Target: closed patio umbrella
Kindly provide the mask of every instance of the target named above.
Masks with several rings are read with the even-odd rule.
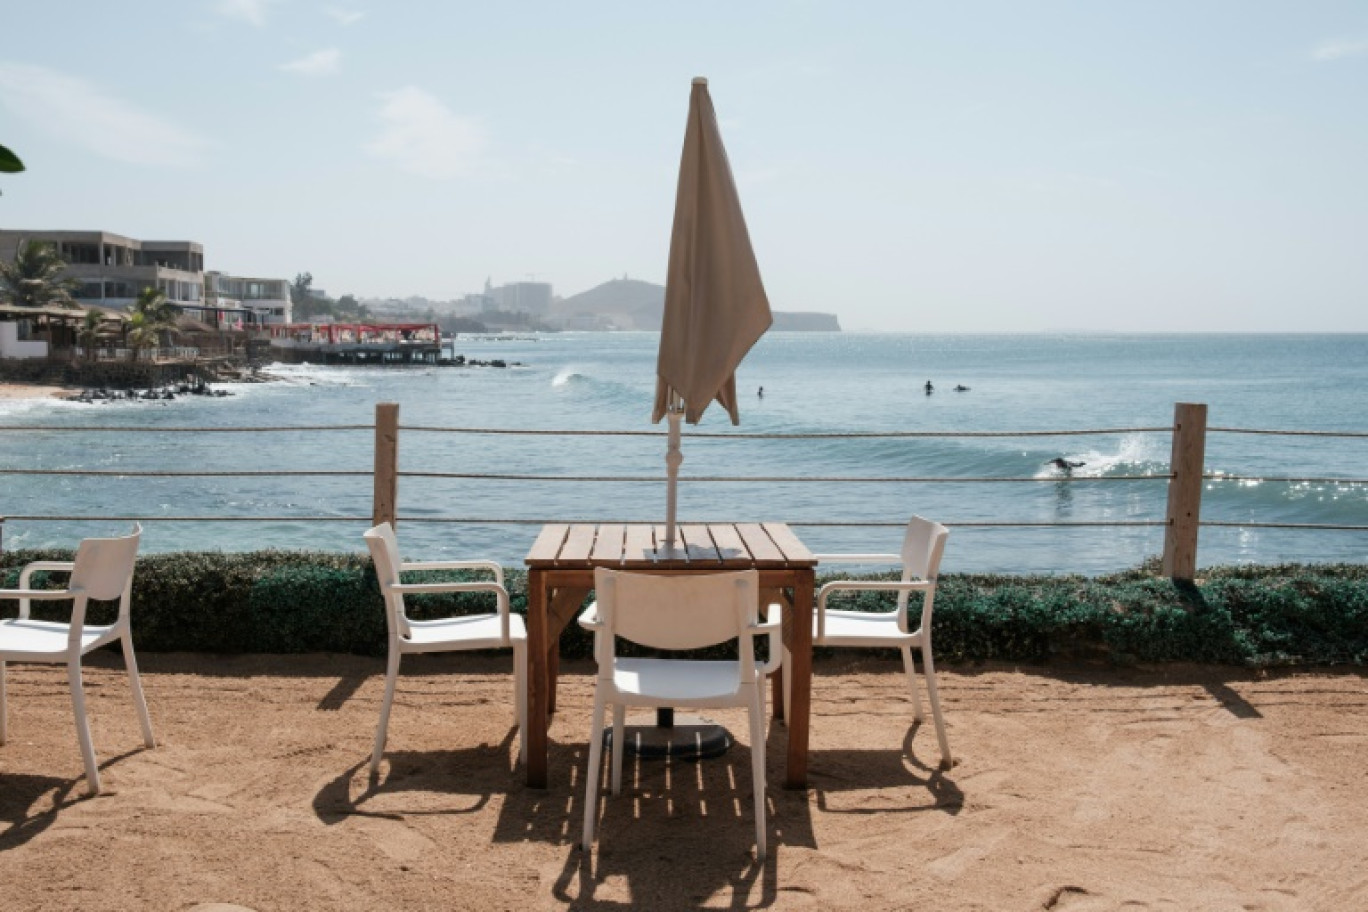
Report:
[[[734,426],[740,422],[734,375],[738,364],[773,321],[705,78],[694,78],[679,175],[657,366],[657,384],[652,423],[669,418],[667,465],[667,548],[675,543],[678,469],[683,459],[680,447],[680,421],[696,424],[714,399],[726,409]]]

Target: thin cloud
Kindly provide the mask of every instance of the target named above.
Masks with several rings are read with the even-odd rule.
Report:
[[[43,67],[0,63],[0,104],[16,115],[99,155],[119,161],[148,165],[194,166],[202,162],[207,145],[203,139],[156,115],[108,93],[102,86]]]
[[[1323,43],[1313,50],[1311,54],[1312,59],[1321,62],[1331,61],[1344,58],[1368,54],[1368,40],[1337,40]]]
[[[423,177],[444,180],[468,175],[475,169],[486,143],[484,131],[476,121],[456,115],[434,96],[414,86],[408,86],[393,92],[381,94],[382,104],[379,114],[383,127],[379,137],[365,146],[365,151],[374,156],[391,162],[404,171]]]
[[[217,0],[215,8],[222,15],[228,18],[241,20],[257,27],[265,26],[268,8],[277,0]]]
[[[281,65],[280,69],[311,77],[318,77],[336,75],[340,70],[341,51],[335,48],[330,48],[317,51],[302,58]]]
[[[338,23],[343,26],[349,26],[355,23],[364,17],[364,13],[357,10],[349,10],[336,7],[326,7],[325,12]]]

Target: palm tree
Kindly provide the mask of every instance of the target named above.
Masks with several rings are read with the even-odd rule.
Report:
[[[12,263],[0,263],[0,291],[15,305],[35,308],[47,306],[77,307],[71,293],[79,283],[61,275],[66,265],[57,252],[55,245],[49,242],[27,241],[20,245]]]
[[[87,360],[94,361],[99,340],[97,335],[104,319],[98,310],[91,309],[86,311],[82,326],[77,335],[78,341],[85,350]]]
[[[169,302],[163,292],[156,288],[149,286],[141,291],[133,305],[128,334],[130,349],[130,360],[136,361],[141,350],[154,347],[159,343],[162,333],[173,328],[176,310]]]

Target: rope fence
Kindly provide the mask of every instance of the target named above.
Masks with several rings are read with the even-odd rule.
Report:
[[[1164,527],[1164,574],[1189,579],[1196,568],[1197,530],[1202,527],[1367,532],[1368,524],[1202,520],[1200,514],[1202,488],[1205,483],[1366,485],[1368,478],[1243,475],[1204,471],[1205,439],[1211,433],[1358,439],[1368,438],[1368,432],[1281,430],[1205,426],[1206,405],[1177,404],[1174,425],[1045,430],[770,433],[690,433],[689,439],[738,440],[803,440],[953,438],[1018,438],[1163,433],[1172,435],[1173,451],[1168,472],[1137,475],[928,476],[816,476],[730,475],[682,477],[680,483],[733,484],[1094,484],[1104,482],[1165,482],[1168,487],[1167,517],[1160,520],[946,520],[948,525],[967,529]],[[373,478],[372,515],[107,515],[9,514],[0,520],[31,522],[125,521],[183,523],[314,523],[398,521],[397,479],[630,484],[663,484],[665,475],[564,475],[533,473],[399,471],[397,453],[400,433],[547,436],[551,437],[666,438],[663,430],[621,430],[477,428],[398,424],[398,405],[380,403],[374,424],[211,427],[165,426],[0,426],[0,432],[43,433],[239,434],[369,432],[375,435],[375,467],[371,470],[300,469],[156,470],[0,467],[0,477],[35,476],[114,478]],[[548,517],[404,516],[403,522],[498,526],[566,523],[656,524],[656,520]],[[905,522],[787,519],[790,526],[809,528],[902,528]]]

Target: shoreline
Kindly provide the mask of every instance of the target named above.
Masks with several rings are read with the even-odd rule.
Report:
[[[79,394],[80,388],[68,386],[49,384],[33,384],[11,381],[0,381],[0,401],[5,401],[35,399],[62,399],[74,394]]]

